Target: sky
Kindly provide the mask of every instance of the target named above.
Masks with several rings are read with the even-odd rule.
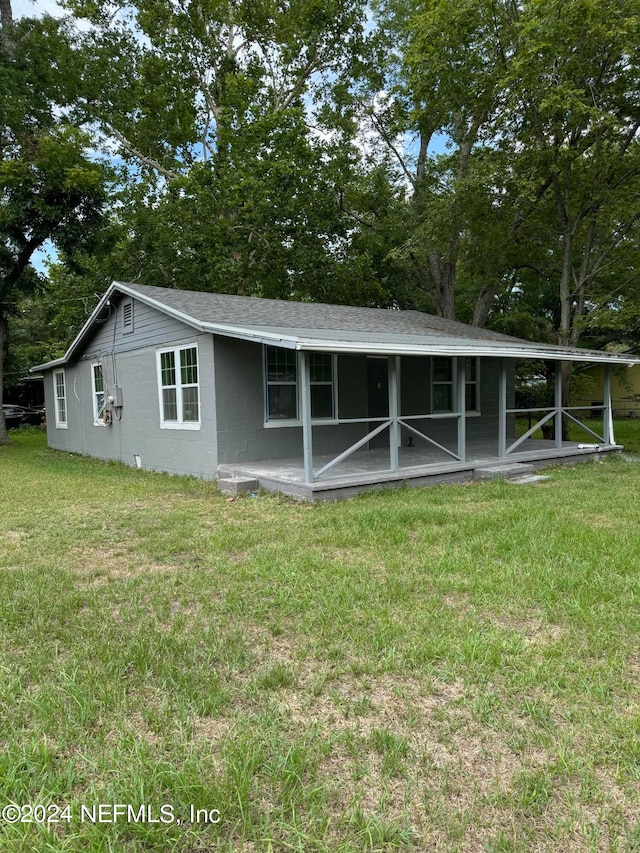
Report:
[[[13,0],[12,7],[14,18],[25,17],[30,17],[48,14],[55,16],[59,16],[64,13],[54,0],[35,0],[35,3],[30,0]]]

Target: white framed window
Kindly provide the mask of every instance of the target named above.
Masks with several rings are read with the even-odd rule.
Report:
[[[433,414],[454,412],[456,403],[456,378],[454,374],[454,359],[449,357],[439,357],[433,356],[431,362],[431,410]],[[465,357],[465,414],[480,414],[480,357]]]
[[[55,400],[55,422],[56,428],[68,429],[67,418],[66,393],[65,374],[63,370],[59,371],[54,371],[53,377]]]
[[[432,404],[431,409],[432,413],[445,413],[454,411],[454,389],[453,366],[453,359],[449,357],[434,357],[432,358],[431,371],[431,398]]]
[[[465,408],[467,413],[476,414],[480,413],[480,357],[465,357]]]
[[[299,356],[296,351],[280,347],[265,346],[263,351],[264,355],[265,389],[265,422],[270,425],[300,425],[299,374]],[[329,353],[319,353],[309,352],[311,411],[311,419],[316,422],[327,422],[336,420],[336,381],[335,356]]]
[[[200,429],[200,404],[198,366],[198,351],[197,344],[157,350],[157,360],[160,412],[160,423],[162,428],[173,429]]]
[[[102,364],[98,362],[91,364],[93,421],[95,426],[104,426],[105,396],[104,377]]]

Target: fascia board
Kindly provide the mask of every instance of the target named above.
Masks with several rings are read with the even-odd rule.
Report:
[[[278,333],[268,333],[261,329],[207,323],[203,325],[203,331],[253,342],[269,344],[299,350],[343,353],[348,354],[477,356],[558,360],[610,364],[623,364],[630,366],[640,363],[640,358],[623,355],[604,353],[596,351],[568,351],[552,348],[548,349],[526,348],[515,346],[484,345],[476,342],[461,345],[425,344],[385,344],[370,342],[352,342],[328,339],[304,338],[297,336],[284,336]]]
[[[205,323],[203,326],[203,331],[226,337],[277,346],[292,349],[299,349],[299,339],[295,336],[283,336],[282,334],[265,332],[264,330],[252,329],[244,327],[237,327],[220,324]]]
[[[114,282],[111,287],[126,295],[130,296],[151,307],[201,332],[206,331],[205,324],[198,321],[193,317],[147,295],[143,294],[121,282]]]
[[[67,362],[65,358],[66,357],[62,357],[43,364],[35,366],[29,369],[29,374],[37,373],[46,370],[55,368],[60,366],[64,366]]]
[[[568,361],[633,365],[640,364],[640,358],[624,355],[601,353],[597,351],[570,351],[551,349],[526,348],[514,346],[504,347],[494,345],[484,346],[475,342],[465,345],[419,344],[398,344],[352,343],[341,341],[299,338],[296,348],[313,351],[382,355],[430,355],[455,356],[477,356],[538,359],[543,360]]]

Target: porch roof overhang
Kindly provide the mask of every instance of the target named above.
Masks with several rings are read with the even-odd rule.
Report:
[[[289,331],[262,328],[232,327],[215,324],[204,324],[203,330],[215,334],[298,350],[387,356],[394,355],[423,355],[504,357],[518,359],[522,358],[540,360],[589,362],[632,366],[640,363],[640,358],[626,354],[540,344],[514,343],[501,341],[471,340],[467,338],[449,338],[391,334],[383,336],[363,333],[336,334],[309,335],[308,330],[293,334]]]
[[[325,320],[341,315],[325,311],[336,307],[297,303],[279,303],[280,305],[322,309],[323,328],[244,322],[214,322],[202,313],[202,307],[192,307],[191,302],[204,295],[169,289],[114,282],[105,293],[63,357],[30,368],[31,373],[58,368],[75,360],[102,314],[109,309],[111,299],[120,294],[133,297],[200,332],[302,351],[308,351],[387,356],[406,355],[476,356],[631,365],[640,364],[640,357],[626,354],[534,343],[449,321],[438,320],[442,328],[435,327],[436,318],[427,318],[433,327],[389,332],[383,330],[380,320],[386,325],[392,323],[402,313],[377,309],[346,308],[351,312],[376,312],[379,328],[364,331],[334,328]],[[225,297],[230,300],[241,300],[237,305],[240,315],[246,302],[269,304],[272,317],[275,301],[237,297]],[[451,329],[464,331],[459,335],[451,334]],[[414,316],[418,312],[403,312]]]

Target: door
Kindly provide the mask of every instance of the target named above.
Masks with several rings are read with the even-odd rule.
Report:
[[[367,358],[368,413],[368,417],[381,418],[387,418],[389,414],[388,379],[388,359],[384,357],[371,357]],[[387,428],[381,433],[373,437],[369,442],[369,449],[389,446],[389,429]],[[370,431],[379,426],[379,422],[373,422],[368,424]]]

